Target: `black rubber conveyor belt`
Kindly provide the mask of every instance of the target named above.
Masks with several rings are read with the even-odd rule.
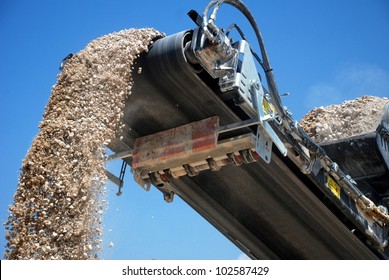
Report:
[[[236,167],[228,166],[216,172],[205,171],[194,177],[185,176],[172,182],[179,196],[197,211],[250,257],[260,259],[373,259],[377,257],[337,219],[290,169],[283,158],[273,152],[272,161],[269,165],[261,161]],[[183,51],[184,45],[190,36],[185,31],[156,41],[149,52],[140,58],[134,70],[134,84],[133,91],[128,100],[125,111],[126,134],[122,140],[115,140],[110,145],[111,151],[121,152],[132,146],[135,138],[182,125],[216,115],[220,117],[222,126],[240,120],[196,74],[186,60]]]

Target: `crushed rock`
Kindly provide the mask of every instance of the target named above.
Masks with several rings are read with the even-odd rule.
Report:
[[[40,129],[23,161],[18,184],[13,203],[9,208],[9,217],[5,224],[7,244],[5,259],[96,259],[101,248],[103,200],[104,186],[106,180],[104,163],[105,147],[114,138],[120,130],[125,100],[131,92],[132,82],[131,74],[133,61],[143,52],[147,51],[149,46],[156,37],[162,37],[161,33],[152,28],[124,30],[104,36],[90,42],[85,49],[69,58],[58,77],[57,83],[53,87],[42,121],[39,125]]]
[[[316,108],[307,113],[300,121],[300,125],[315,142],[322,143],[346,138],[372,132],[376,130],[381,120],[385,104],[389,102],[388,98],[383,98],[372,96],[364,96],[353,100],[349,100],[337,105],[332,105],[325,107]]]

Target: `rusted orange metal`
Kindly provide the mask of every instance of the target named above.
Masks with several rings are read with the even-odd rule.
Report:
[[[136,169],[149,166],[155,166],[173,159],[175,160],[184,159],[194,154],[214,149],[217,144],[219,121],[219,117],[216,116],[168,130],[135,139],[132,167]]]

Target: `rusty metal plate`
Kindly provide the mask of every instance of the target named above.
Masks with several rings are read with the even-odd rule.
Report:
[[[189,157],[194,154],[200,152],[214,149],[217,144],[217,130],[219,126],[219,117],[216,116],[195,122],[158,133],[153,134],[138,138],[135,141],[134,147],[132,167],[136,169],[144,167],[151,167],[170,160]]]

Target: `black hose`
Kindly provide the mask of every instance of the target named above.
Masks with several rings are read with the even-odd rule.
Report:
[[[227,30],[226,35],[228,38],[229,36],[229,34],[234,27],[240,35],[243,40],[248,41],[240,27],[236,24],[234,23],[232,24],[231,24]],[[264,70],[265,70],[262,60],[260,59],[258,55],[253,49],[251,46],[252,45],[249,45],[250,49],[251,52],[254,57]]]
[[[214,10],[215,15],[220,6],[224,3],[228,4],[238,9],[247,19],[250,23],[256,35],[260,49],[262,57],[262,61],[261,65],[264,69],[269,90],[272,101],[274,103],[277,114],[281,116],[282,119],[284,119],[285,114],[281,100],[279,94],[277,85],[274,76],[272,67],[271,67],[263,39],[257,23],[256,22],[254,17],[247,7],[242,1],[238,0],[213,0],[208,4],[204,10],[203,15],[203,26],[207,26],[207,15],[209,10],[212,6],[217,5]]]

